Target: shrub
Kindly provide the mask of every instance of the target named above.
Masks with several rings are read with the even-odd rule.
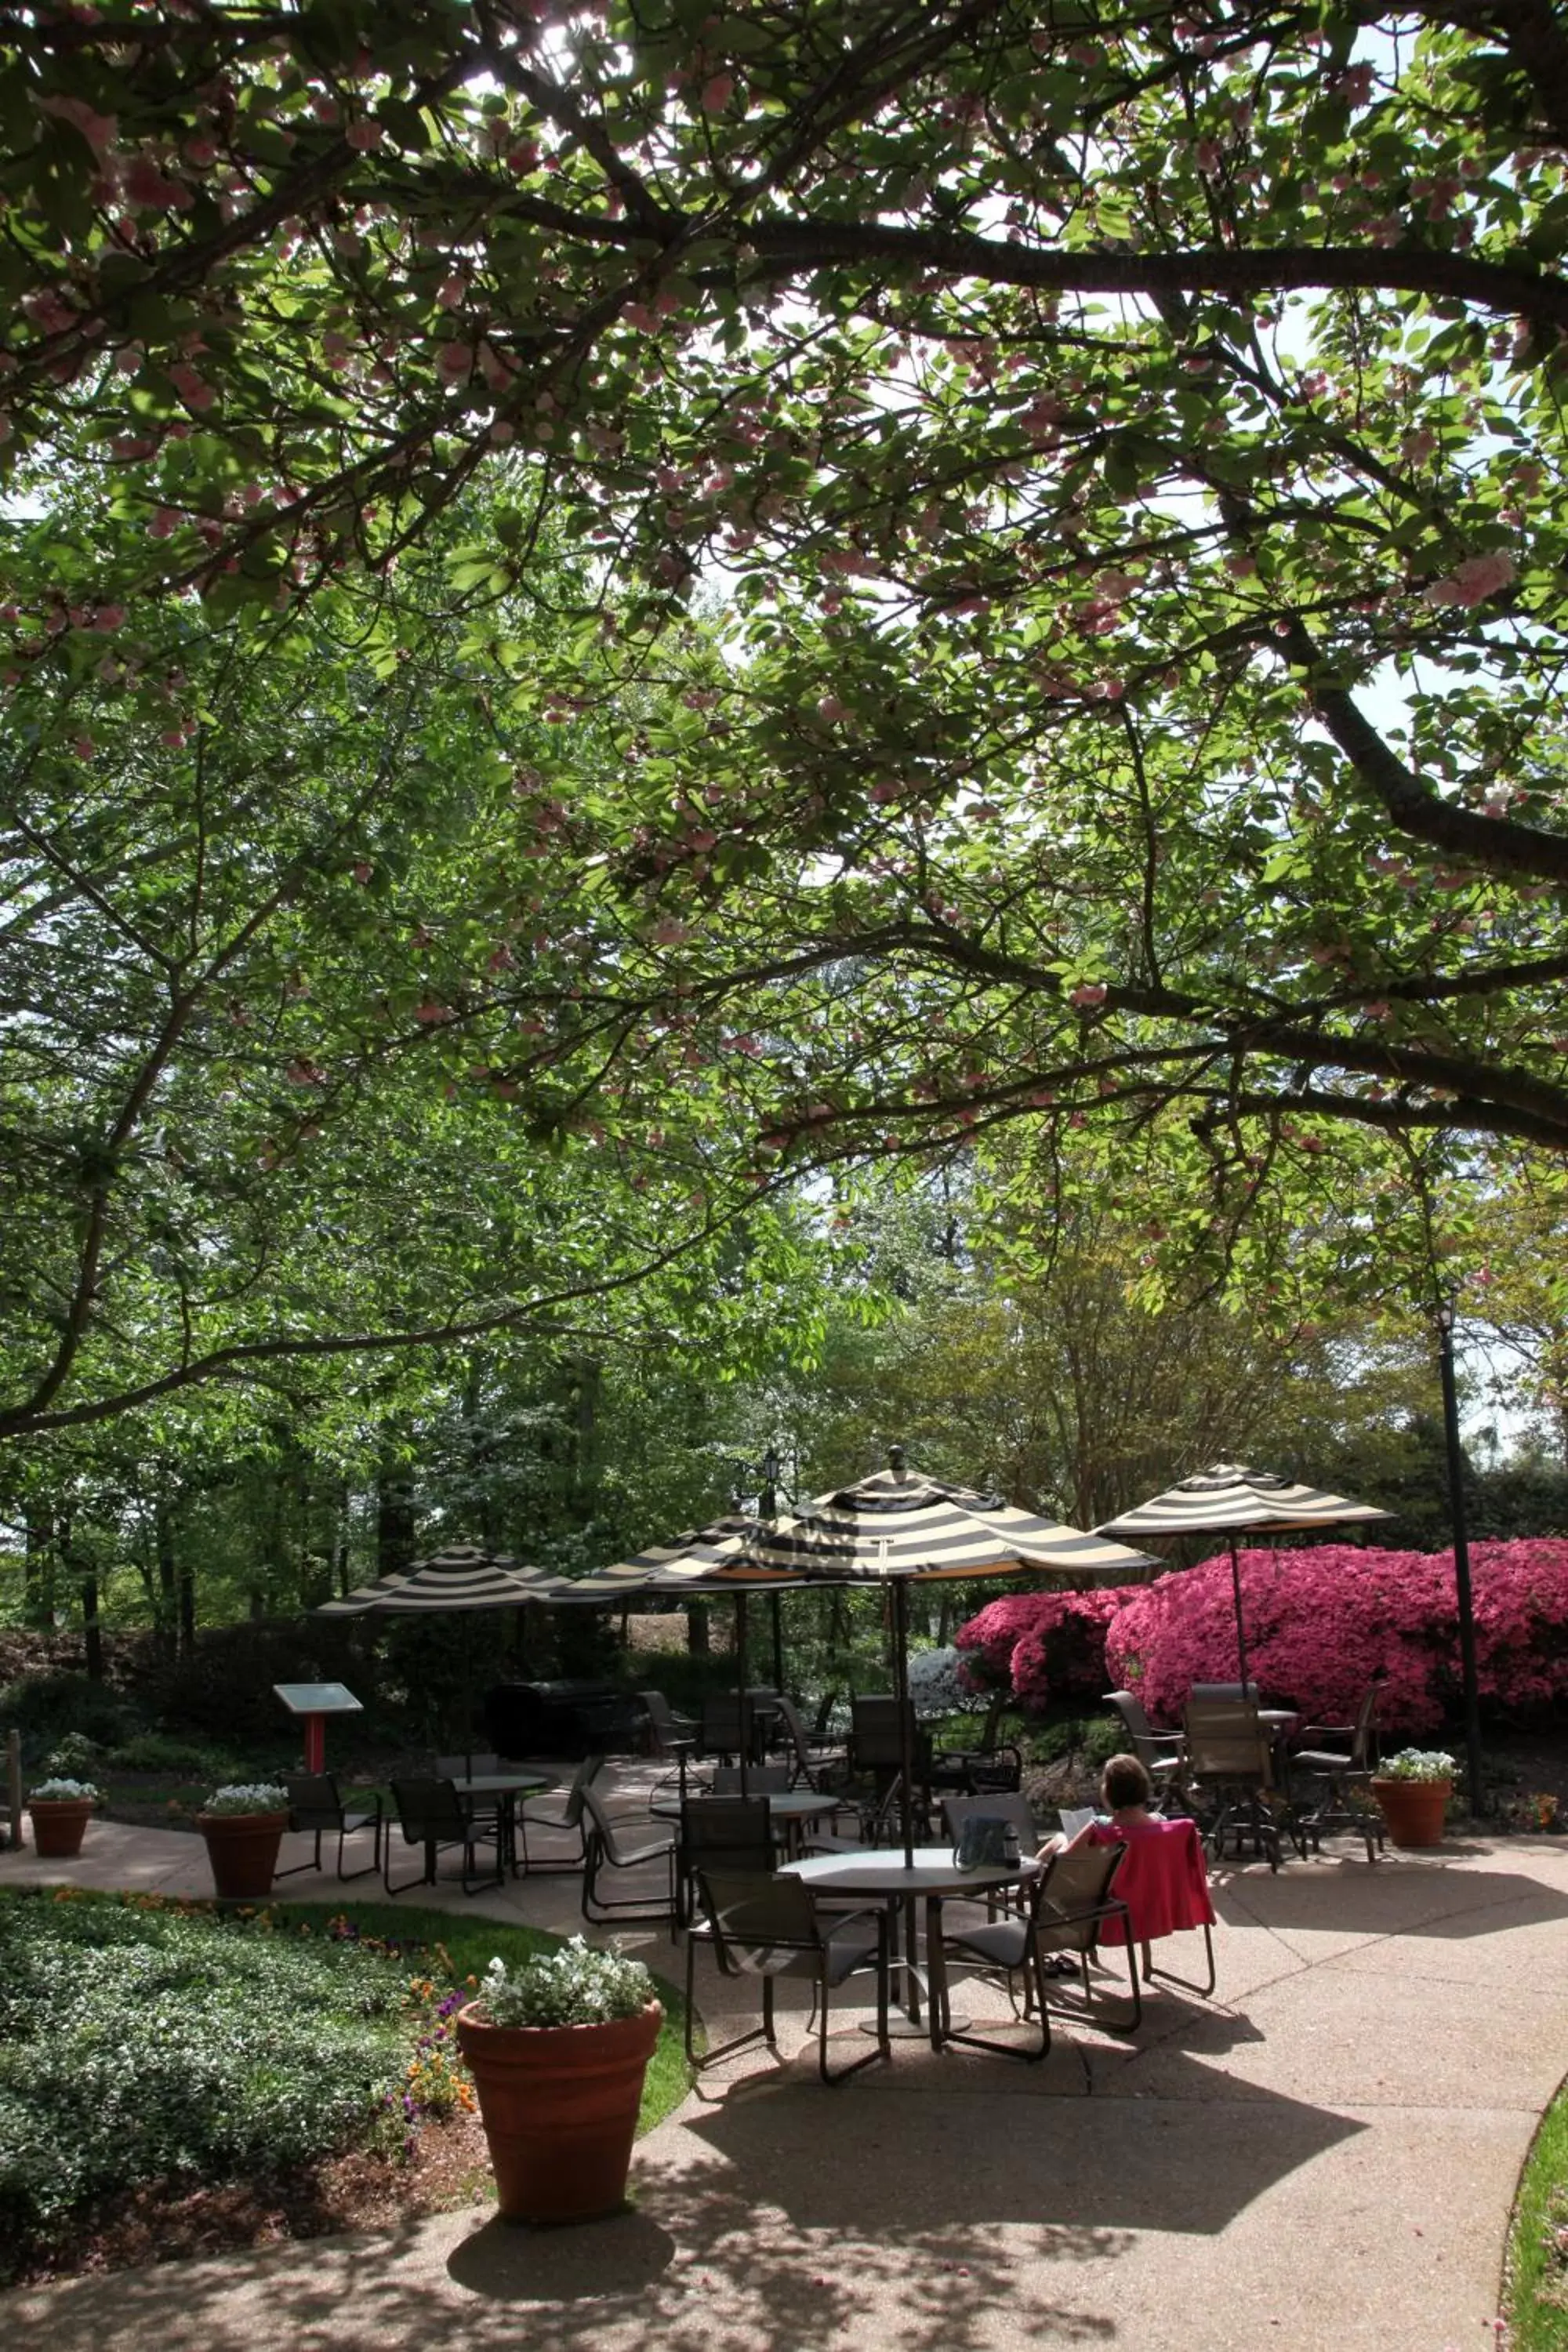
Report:
[[[1296,1550],[1244,1550],[1240,1560],[1250,1666],[1258,1683],[1323,1721],[1350,1721],[1370,1681],[1380,1679],[1379,1720],[1384,1731],[1416,1731],[1437,1727],[1458,1701],[1458,1639],[1452,1555],[1392,1551],[1371,1546],[1326,1545]],[[1545,1706],[1568,1690],[1568,1542],[1557,1538],[1476,1545],[1471,1551],[1479,1690],[1484,1703],[1520,1712]],[[1192,1681],[1236,1677],[1236,1642],[1229,1556],[1159,1580],[1128,1601],[1108,1634],[1108,1662],[1156,1715],[1173,1718]]]
[[[918,1720],[937,1721],[954,1714],[973,1713],[984,1703],[980,1695],[964,1675],[962,1653],[952,1646],[918,1653],[908,1660],[909,1689]]]
[[[247,1623],[203,1629],[191,1656],[162,1664],[149,1674],[144,1685],[149,1705],[159,1722],[202,1738],[250,1749],[292,1735],[289,1721],[274,1692],[275,1683],[342,1679],[363,1698],[370,1698],[371,1670],[363,1650],[362,1621],[310,1620],[289,1625]]]
[[[25,1673],[0,1688],[0,1727],[16,1727],[21,1734],[25,1759],[32,1762],[74,1738],[84,1738],[97,1746],[110,1746],[129,1737],[136,1727],[136,1711],[123,1697],[81,1674],[61,1670]]]
[[[0,2235],[16,2241],[85,2197],[168,2174],[232,2179],[353,2143],[399,2089],[407,2059],[407,1966],[351,1947],[258,1933],[205,1912],[106,1899],[16,1897],[0,1904]]]
[[[973,1686],[984,1691],[1009,1690],[1023,1706],[1038,1711],[1052,1698],[1079,1696],[1098,1703],[1106,1689],[1106,1629],[1128,1595],[1119,1589],[1009,1595],[987,1605],[954,1636]]]
[[[103,1760],[110,1767],[124,1771],[165,1773],[184,1778],[215,1780],[229,1775],[237,1760],[225,1749],[154,1731],[138,1733],[110,1749]]]
[[[1458,1704],[1458,1642],[1452,1556],[1330,1543],[1290,1550],[1246,1549],[1240,1556],[1249,1667],[1259,1685],[1322,1721],[1351,1722],[1370,1681],[1380,1681],[1379,1720],[1385,1732],[1435,1728]],[[986,1682],[1005,1676],[1022,1704],[1037,1708],[1053,1697],[1124,1685],[1139,1693],[1155,1720],[1176,1720],[1192,1683],[1237,1677],[1237,1639],[1229,1553],[1143,1586],[1092,1593],[1015,1595],[982,1610],[956,1636],[973,1675]],[[1542,1710],[1568,1697],[1568,1540],[1536,1538],[1472,1546],[1479,1683],[1483,1704],[1519,1713]]]

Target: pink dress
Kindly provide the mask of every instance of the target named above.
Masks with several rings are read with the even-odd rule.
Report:
[[[1089,1826],[1088,1842],[1100,1845],[1124,1843],[1126,1850],[1110,1893],[1128,1906],[1133,1939],[1147,1943],[1177,1931],[1215,1923],[1198,1829],[1192,1820],[1154,1817],[1122,1827],[1100,1820]],[[1120,1921],[1112,1919],[1101,1927],[1100,1940],[1110,1945],[1125,1941]]]

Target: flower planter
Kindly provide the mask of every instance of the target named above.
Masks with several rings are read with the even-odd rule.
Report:
[[[456,2018],[459,2046],[474,2078],[503,2218],[531,2222],[573,2222],[608,2214],[622,2208],[646,2069],[658,2035],[662,2009],[653,2000],[639,2014],[593,2024],[547,2027],[496,2026],[480,2018],[471,2003]]]
[[[86,1828],[93,1813],[95,1801],[91,1798],[47,1800],[40,1798],[30,1800],[28,1807],[36,1853],[39,1858],[62,1859],[76,1857],[80,1853]]]
[[[196,1816],[196,1825],[205,1843],[216,1895],[223,1899],[253,1899],[266,1896],[271,1890],[281,1839],[289,1819],[287,1811],[252,1814],[202,1813]]]
[[[1384,1819],[1390,1841],[1397,1849],[1432,1848],[1441,1843],[1444,1835],[1446,1811],[1452,1787],[1451,1781],[1373,1777],[1370,1785]]]

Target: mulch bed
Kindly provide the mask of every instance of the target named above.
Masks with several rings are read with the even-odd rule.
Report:
[[[317,2237],[330,2232],[391,2228],[429,2214],[489,2202],[493,2190],[483,2129],[477,2116],[463,2114],[447,2120],[426,2118],[415,2131],[413,2149],[403,2158],[361,2151],[323,2158],[266,2179],[196,2189],[174,2179],[119,2192],[68,2216],[48,2247],[33,2247],[6,2284],[21,2285]]]

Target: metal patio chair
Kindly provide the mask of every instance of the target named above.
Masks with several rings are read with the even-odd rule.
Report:
[[[618,1825],[611,1820],[590,1780],[586,1780],[574,1791],[582,1807],[584,1840],[581,1906],[584,1919],[595,1925],[613,1920],[666,1924],[674,1919],[677,1906],[676,1837],[671,1832],[635,1844],[622,1841]],[[650,1907],[644,1896],[609,1898],[600,1892],[600,1878],[606,1871],[632,1871],[662,1862],[668,1892],[663,1905]]]
[[[1156,1802],[1163,1807],[1181,1798],[1186,1777],[1186,1742],[1182,1733],[1155,1731],[1139,1697],[1127,1690],[1118,1690],[1104,1694],[1104,1701],[1121,1719],[1129,1749],[1144,1767],[1153,1786]]]
[[[1370,1785],[1376,1760],[1376,1720],[1378,1688],[1374,1682],[1364,1695],[1353,1726],[1304,1725],[1297,1737],[1308,1744],[1292,1749],[1286,1759],[1293,1785],[1300,1773],[1319,1783],[1317,1801],[1310,1808],[1295,1810],[1295,1833],[1316,1853],[1324,1834],[1345,1830],[1363,1839],[1368,1863],[1374,1863],[1384,1845],[1384,1826],[1381,1813],[1370,1797]],[[1343,1748],[1321,1744],[1330,1739],[1345,1741]]]
[[[383,1843],[384,1885],[389,1896],[415,1884],[435,1885],[437,1854],[445,1848],[460,1847],[463,1857],[462,1891],[472,1895],[482,1885],[503,1882],[504,1865],[499,1821],[469,1817],[450,1780],[426,1776],[392,1780],[393,1805],[405,1840],[424,1848],[424,1865],[417,1878],[408,1878],[395,1887],[392,1879],[392,1838],[388,1823]],[[479,1845],[494,1843],[496,1868],[481,1877],[475,1874],[474,1857]]]
[[[1055,1854],[1026,1889],[1024,1908],[982,1924],[940,1925],[927,1944],[937,2042],[952,2042],[1031,2063],[1042,2061],[1050,2047],[1047,1956],[1073,1952],[1080,1961],[1086,2007],[1093,2007],[1089,1967],[1102,1925],[1113,1919],[1125,1926],[1127,1907],[1110,1892],[1124,1850],[1119,1843]],[[1023,1978],[1025,2021],[1037,2010],[1041,2032],[1038,2046],[1011,2044],[952,2027],[948,1982],[952,1964],[969,1972],[1002,1979],[1012,2000],[1014,1978]],[[1130,1939],[1129,1973],[1132,2014],[1120,2031],[1134,2031],[1142,2020],[1142,2003]]]
[[[837,2084],[892,2052],[889,2032],[890,1919],[885,1906],[849,1913],[819,1911],[808,1888],[795,1878],[765,1873],[699,1870],[695,1879],[698,1910],[688,1937],[686,2054],[697,2072],[760,2041],[777,2053],[774,1987],[784,1975],[809,1979],[813,1987],[820,2077],[825,2084]],[[712,1950],[721,1974],[729,1978],[757,1977],[761,1979],[761,2024],[698,2056],[693,2039],[695,1956],[700,1944]],[[874,1969],[877,1981],[877,2037],[874,2048],[850,2064],[833,2070],[828,2062],[832,1992],[856,1974]]]
[[[274,1872],[276,1879],[321,1868],[321,1841],[324,1834],[337,1835],[336,1876],[344,1883],[380,1869],[384,1823],[381,1797],[376,1793],[360,1801],[369,1805],[370,1811],[347,1811],[334,1774],[286,1776],[290,1832],[313,1836],[313,1860]],[[349,1872],[342,1867],[345,1837],[366,1828],[373,1830],[373,1860],[369,1865]]]

